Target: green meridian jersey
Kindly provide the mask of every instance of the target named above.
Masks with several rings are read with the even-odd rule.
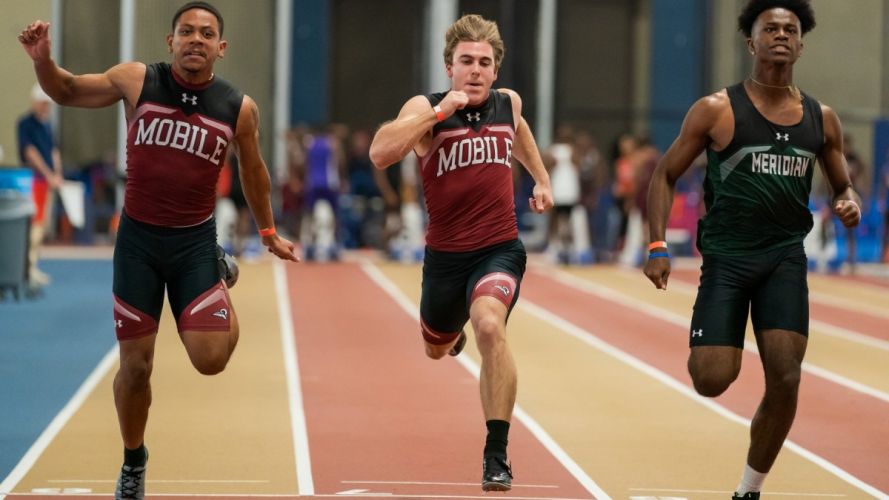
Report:
[[[697,245],[702,254],[738,255],[756,253],[801,242],[814,225],[808,205],[814,167],[824,145],[823,122],[820,103],[803,93],[803,117],[799,123],[789,126],[776,125],[767,119],[755,108],[742,83],[726,88],[734,116],[734,135],[729,145],[722,151],[707,150],[708,161],[704,187],[704,201],[708,213],[699,220]]]

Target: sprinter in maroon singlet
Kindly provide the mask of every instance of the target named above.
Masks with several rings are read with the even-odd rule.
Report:
[[[258,108],[253,100],[213,74],[214,61],[223,56],[227,43],[221,39],[224,25],[220,12],[206,2],[189,2],[173,15],[172,31],[166,38],[173,62],[148,65],[137,62],[119,64],[101,74],[75,75],[57,66],[50,56],[49,23],[34,21],[18,37],[33,62],[40,85],[59,104],[82,107],[104,107],[123,101],[128,124],[126,195],[114,256],[114,321],[120,348],[120,368],[114,380],[115,401],[124,445],[124,460],[114,497],[143,499],[147,451],[143,442],[151,396],[150,381],[156,337],[165,288],[183,343],[194,367],[205,375],[223,371],[237,342],[240,330],[217,257],[214,213],[216,180],[228,147],[234,142],[240,158],[242,184],[265,246],[280,259],[296,261],[293,243],[275,235],[268,172],[258,150]]]
[[[516,396],[516,368],[506,342],[506,320],[516,301],[527,258],[518,236],[513,193],[512,156],[520,161],[535,179],[531,208],[539,214],[552,206],[550,183],[531,131],[521,114],[522,102],[513,90],[491,90],[505,51],[496,24],[476,15],[466,15],[454,23],[446,32],[445,67],[452,84],[448,92],[415,96],[406,102],[396,119],[380,127],[371,146],[371,159],[378,168],[385,168],[403,159],[412,149],[419,157],[429,218],[420,310],[421,328],[427,355],[434,359],[459,354],[465,343],[464,323],[471,321],[482,360],[480,383],[482,404],[488,430],[483,456],[482,490],[505,491],[511,489],[512,473],[506,452],[509,425]]]

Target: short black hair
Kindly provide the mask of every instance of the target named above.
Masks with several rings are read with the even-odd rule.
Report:
[[[775,8],[784,8],[794,13],[800,21],[801,25],[802,35],[804,35],[813,29],[816,25],[814,13],[809,0],[750,0],[742,11],[738,18],[738,28],[747,38],[751,37],[752,29],[756,20],[761,13],[767,10]]]
[[[190,1],[178,9],[175,13],[172,19],[172,30],[175,31],[177,22],[183,13],[194,8],[205,10],[213,14],[217,19],[219,26],[219,35],[222,36],[224,27],[224,22],[221,13],[212,5],[204,1]]]

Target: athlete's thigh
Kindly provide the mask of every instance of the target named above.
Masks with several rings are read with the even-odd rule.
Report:
[[[231,304],[227,290],[222,282],[217,253],[215,221],[211,220],[183,234],[178,234],[170,239],[165,257],[166,262],[165,273],[170,304],[180,332],[186,330],[215,331],[229,331],[232,317],[231,312]]]
[[[424,336],[433,335],[428,341],[434,341],[436,335],[447,337],[460,332],[468,319],[468,306],[464,293],[470,270],[466,265],[467,256],[459,253],[439,252],[427,248],[424,256],[420,313]]]
[[[751,316],[755,331],[770,330],[787,330],[799,333],[804,336],[808,336],[809,316],[807,275],[807,258],[802,244],[774,251],[771,257],[772,270],[764,279],[752,297]]]
[[[739,348],[743,347],[746,324],[754,281],[755,266],[750,263],[748,258],[717,255],[705,255],[703,259],[699,289],[695,302],[690,330],[690,346],[731,346]]]
[[[113,255],[113,285],[115,330],[119,340],[127,340],[142,337],[156,332],[163,305],[164,281],[159,265],[160,252],[163,246],[157,236],[130,219],[124,214],[121,218]]]
[[[472,304],[476,299],[482,296],[488,296],[497,299],[507,307],[508,314],[516,304],[520,291],[521,283],[526,267],[526,252],[520,240],[515,240],[496,245],[488,250],[488,254],[483,257],[470,274],[465,292],[468,304]]]

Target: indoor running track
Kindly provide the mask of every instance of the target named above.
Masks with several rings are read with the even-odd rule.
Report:
[[[675,271],[667,292],[655,291],[638,270],[612,267],[558,268],[532,260],[507,331],[519,371],[519,395],[510,438],[510,455],[516,477],[511,493],[482,493],[479,484],[485,430],[478,397],[478,355],[471,341],[462,356],[434,362],[425,358],[417,324],[420,266],[385,263],[360,255],[340,264],[242,263],[241,282],[231,291],[241,323],[241,341],[226,372],[205,378],[191,369],[167,310],[162,321],[153,379],[154,398],[146,443],[150,449],[148,497],[292,498],[297,496],[373,498],[678,499],[729,498],[744,464],[750,421],[764,384],[754,344],[748,345],[741,377],[724,395],[714,400],[694,396],[686,370],[688,322],[698,274],[693,266]],[[889,498],[889,298],[889,283],[881,280],[810,275],[811,330],[796,425],[766,484],[764,498],[834,499]],[[111,386],[117,355],[112,348],[71,398],[12,470],[0,471],[0,497],[13,499],[60,495],[88,498],[111,493],[121,457]],[[110,314],[95,318],[97,330],[110,325]]]

